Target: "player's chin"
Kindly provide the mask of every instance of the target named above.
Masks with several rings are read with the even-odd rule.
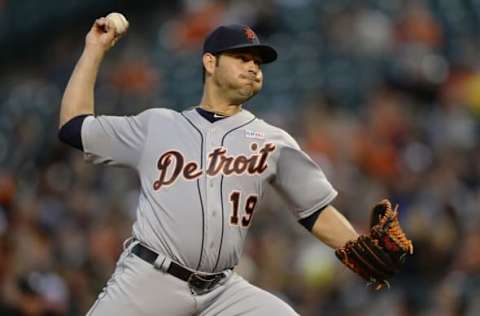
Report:
[[[247,84],[246,84],[244,88],[245,92],[251,94],[251,96],[255,95],[256,94],[260,91],[262,86],[261,82],[255,81],[251,81]]]
[[[257,94],[260,90],[260,87],[258,86],[249,86],[251,85],[243,87],[239,90],[239,94],[243,99],[247,100],[251,98]]]

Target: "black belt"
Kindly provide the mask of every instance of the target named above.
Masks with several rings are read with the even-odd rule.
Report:
[[[194,290],[198,294],[206,292],[213,288],[216,284],[226,276],[225,272],[213,274],[203,274],[191,271],[176,263],[172,261],[169,266],[166,272],[184,281],[189,283],[191,289]],[[159,255],[153,251],[138,243],[132,249],[132,253],[147,262],[153,265]]]

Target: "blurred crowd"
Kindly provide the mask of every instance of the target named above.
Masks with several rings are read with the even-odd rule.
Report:
[[[263,119],[287,130],[323,169],[340,194],[333,204],[349,218],[359,232],[367,232],[370,206],[386,196],[400,205],[400,220],[415,247],[415,254],[407,259],[404,269],[392,282],[392,289],[379,293],[366,289],[365,283],[339,263],[332,252],[297,224],[275,192],[267,193],[273,200],[256,211],[243,258],[236,270],[253,283],[272,292],[291,304],[302,315],[480,316],[480,52],[479,47],[480,5],[479,1],[414,1],[286,0],[206,1],[182,0],[174,6],[160,6],[130,16],[130,33],[108,54],[97,81],[96,96],[97,114],[134,114],[150,107],[165,107],[182,110],[198,103],[201,92],[200,46],[205,35],[219,23],[249,23],[261,37],[279,50],[279,61],[264,67],[265,88],[245,106]],[[84,36],[96,15],[76,26],[78,36],[60,32],[45,45],[42,62],[25,65],[15,59],[0,75],[0,315],[84,315],[111,274],[133,223],[139,181],[131,170],[86,165],[81,153],[57,141],[57,118],[62,92],[82,48]],[[9,1],[0,1],[5,16]]]

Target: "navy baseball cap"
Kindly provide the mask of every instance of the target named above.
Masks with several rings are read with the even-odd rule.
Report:
[[[203,47],[203,54],[208,53],[219,53],[246,48],[250,48],[262,59],[262,63],[271,63],[277,59],[277,51],[272,47],[261,43],[254,31],[249,26],[233,24],[235,25],[231,25],[221,26],[212,31],[205,40]]]

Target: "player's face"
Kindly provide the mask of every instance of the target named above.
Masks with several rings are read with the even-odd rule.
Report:
[[[248,51],[233,51],[224,53],[216,58],[220,58],[218,61],[217,66],[213,74],[213,79],[217,86],[221,89],[222,93],[229,97],[233,102],[242,103],[254,96],[261,89],[263,82],[263,76],[261,66],[262,61],[258,56]]]

